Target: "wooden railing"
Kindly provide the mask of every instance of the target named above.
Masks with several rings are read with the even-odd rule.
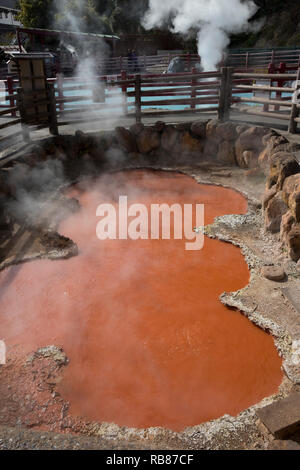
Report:
[[[139,56],[132,60],[123,56],[104,59],[98,62],[98,71],[102,74],[118,74],[125,70],[129,73],[162,73],[167,70],[171,60],[176,57],[180,57],[189,71],[196,64],[200,62],[200,58],[198,54],[176,54],[170,53],[165,55]],[[278,66],[282,63],[286,63],[287,66],[296,67],[300,67],[300,48],[288,50],[275,49],[271,51],[259,51],[236,53],[229,53],[222,58],[221,66],[231,66],[238,69],[242,69],[246,71],[252,68],[265,69],[271,64]]]
[[[1,94],[0,101],[0,151],[4,148],[12,144],[12,142],[22,135],[21,120],[19,110],[18,95],[17,91],[14,87],[13,79],[9,78],[4,82],[5,87],[0,89]],[[2,131],[7,130],[5,133]],[[11,132],[7,132],[11,129]]]
[[[295,133],[297,129],[297,123],[300,122],[299,115],[300,103],[293,103],[293,96],[300,87],[300,68],[296,74],[274,74],[252,73],[232,73],[233,80],[239,79],[251,80],[252,84],[244,85],[238,84],[235,88],[239,91],[248,91],[254,93],[251,98],[231,95],[231,103],[242,103],[263,105],[263,110],[259,109],[251,109],[250,106],[247,110],[243,109],[240,113],[244,114],[255,115],[262,117],[272,118],[288,122],[288,128],[290,133]],[[275,81],[286,82],[294,82],[295,86],[284,87],[282,86],[272,86]],[[256,80],[266,80],[266,84],[256,84]],[[254,96],[258,92],[268,95],[266,97],[262,96]],[[289,96],[283,98],[281,93],[287,93]],[[274,107],[274,111],[269,110],[272,105]],[[271,96],[275,93],[275,99]],[[278,99],[278,94],[282,98]]]
[[[222,76],[222,72],[198,73],[194,69],[192,73],[174,74],[160,76],[150,75],[144,76],[139,74],[128,76],[125,72],[113,82],[109,82],[109,77],[99,77],[88,83],[81,83],[68,79],[56,81],[55,97],[58,120],[58,126],[98,120],[105,120],[114,115],[128,117],[134,117],[138,123],[143,117],[164,116],[170,114],[182,114],[210,112],[210,113],[219,112],[220,93]],[[68,116],[73,116],[73,120],[67,120]]]
[[[250,68],[268,68],[269,64],[273,64],[278,66],[282,63],[284,63],[289,67],[293,67],[300,68],[300,48],[297,49],[287,50],[275,49],[268,51],[251,51],[240,53],[229,53],[225,61],[224,60],[224,65],[231,66],[235,68],[241,68],[246,70],[246,71]]]
[[[210,116],[215,114],[219,120],[225,121],[232,117],[232,113],[244,115],[256,115],[262,118],[273,118],[287,123],[289,132],[296,133],[299,120],[300,104],[291,98],[300,87],[300,69],[294,74],[273,74],[235,71],[233,68],[227,67],[219,71],[200,73],[194,69],[191,73],[156,75],[129,75],[124,71],[111,82],[109,76],[100,76],[83,82],[75,78],[64,78],[50,79],[46,90],[33,90],[29,94],[14,86],[11,93],[6,86],[5,95],[1,98],[0,131],[18,125],[12,134],[0,136],[0,144],[22,133],[25,141],[30,139],[30,133],[36,129],[48,127],[51,134],[57,134],[60,126],[72,125],[100,121],[130,117],[139,123],[145,118],[157,118],[170,115],[174,117],[185,114]],[[237,105],[241,104],[253,105],[241,110]],[[279,86],[278,83],[285,84],[289,81],[289,86]]]

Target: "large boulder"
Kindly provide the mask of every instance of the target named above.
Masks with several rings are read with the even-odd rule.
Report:
[[[163,121],[158,121],[154,124],[153,129],[154,130],[158,132],[161,133],[165,130],[166,126],[166,123]]]
[[[186,122],[181,122],[174,125],[174,128],[181,133],[190,132],[191,124],[192,123]]]
[[[277,191],[275,186],[273,186],[273,187],[265,191],[263,198],[263,200],[262,205],[264,210],[266,209],[268,205],[272,198],[276,195]]]
[[[259,156],[258,161],[259,165],[263,167],[267,167],[269,165],[271,158],[274,153],[278,153],[279,151],[283,149],[283,146],[286,146],[288,143],[287,139],[283,136],[276,133],[274,133],[265,135],[262,140],[264,147],[262,151]]]
[[[295,261],[297,262],[300,258],[300,224],[298,224],[293,226],[287,237],[287,244],[289,252],[290,257]]]
[[[219,144],[217,140],[210,139],[206,139],[204,142],[204,156],[210,159],[216,159],[219,151]]]
[[[140,135],[143,130],[144,130],[145,126],[141,123],[136,123],[129,127],[130,132],[135,136],[136,136]]]
[[[272,158],[270,166],[270,170],[267,185],[268,188],[272,187],[275,183],[277,185],[277,189],[281,190],[283,186],[285,179],[290,176],[296,174],[300,172],[300,168],[299,164],[297,160],[293,154],[283,152],[279,152],[274,156]]]
[[[296,221],[300,223],[300,173],[287,177],[284,182],[282,191],[284,200],[289,207]]]
[[[231,142],[236,140],[238,135],[237,130],[237,126],[234,122],[226,121],[228,122],[220,123],[217,127],[216,132],[223,140]]]
[[[243,160],[245,164],[246,168],[252,169],[253,168],[257,168],[258,166],[257,152],[256,154],[253,150],[248,150],[243,152]]]
[[[161,138],[161,147],[163,151],[168,152],[172,152],[177,144],[179,139],[179,131],[177,130],[172,126],[167,126],[163,132]]]
[[[237,138],[235,146],[237,161],[238,165],[243,168],[248,168],[247,164],[244,158],[244,151],[251,151],[253,156],[251,160],[252,164],[255,159],[255,166],[257,166],[258,158],[264,147],[263,140],[262,142],[263,137],[270,133],[270,131],[268,128],[256,127],[250,127],[239,135],[238,140]]]
[[[150,128],[144,128],[141,133],[137,136],[137,145],[139,153],[143,154],[147,154],[153,151],[153,150],[157,150],[160,146],[161,141],[159,132],[154,131]]]
[[[280,240],[285,244],[287,244],[288,240],[288,236],[292,228],[295,224],[295,219],[292,214],[291,211],[287,211],[282,217],[280,231]]]
[[[253,126],[241,133],[239,137],[243,146],[247,148],[254,149],[264,146],[263,139],[264,137],[270,133],[270,129],[262,127]]]
[[[190,132],[185,132],[179,139],[179,146],[176,150],[185,155],[191,155],[198,156],[202,155],[203,149],[203,142],[191,136]]]
[[[137,147],[135,138],[133,134],[127,129],[123,127],[116,127],[115,131],[118,144],[121,148],[123,150],[129,153],[133,153],[137,151]]]
[[[224,141],[219,144],[218,149],[217,158],[218,162],[223,163],[227,165],[235,165],[236,163],[235,148],[233,142]]]
[[[208,121],[197,121],[193,122],[190,129],[193,136],[204,139],[206,138],[206,128]]]
[[[215,120],[211,120],[210,122],[209,120],[206,126],[206,138],[214,140],[218,142],[222,140],[222,137],[219,135],[218,134],[217,130],[219,125],[219,121]]]
[[[265,213],[265,226],[266,230],[272,233],[276,233],[280,231],[282,216],[289,210],[282,198],[282,193],[278,192],[269,202],[266,208]]]

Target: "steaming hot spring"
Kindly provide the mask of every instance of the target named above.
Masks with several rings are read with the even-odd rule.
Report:
[[[176,172],[133,169],[129,171],[98,172],[100,176],[86,177],[64,190],[63,199],[56,201],[55,214],[60,213],[62,205],[75,205],[77,210],[64,212],[56,228],[62,236],[58,241],[73,241],[78,246],[78,254],[67,259],[57,259],[57,241],[54,249],[49,227],[46,231],[36,224],[34,232],[19,234],[19,250],[25,252],[41,251],[41,243],[48,244],[48,254],[37,259],[8,266],[0,273],[1,335],[5,340],[10,367],[1,370],[1,423],[12,425],[18,423],[42,429],[74,432],[91,422],[105,422],[135,428],[163,427],[178,431],[229,414],[233,416],[277,391],[282,380],[281,361],[271,336],[255,325],[239,311],[228,308],[218,299],[223,292],[232,292],[244,288],[249,282],[248,266],[238,246],[205,236],[202,250],[185,250],[187,239],[174,239],[174,225],[182,222],[182,213],[171,217],[171,239],[140,239],[120,238],[100,240],[95,232],[100,219],[97,209],[100,204],[109,204],[119,215],[119,196],[127,196],[128,207],[138,204],[146,208],[149,215],[153,204],[205,205],[204,225],[212,224],[216,217],[228,214],[246,214],[248,204],[246,198],[236,191],[219,186],[198,184],[192,177]],[[35,191],[36,180],[45,185],[58,179],[58,161],[51,159],[28,171],[25,186],[9,208],[19,213],[26,211],[27,222],[37,207],[41,223],[48,210]],[[195,211],[187,215],[190,226],[195,227]],[[127,221],[128,225],[135,218],[130,215]],[[74,160],[69,170],[76,167]]]

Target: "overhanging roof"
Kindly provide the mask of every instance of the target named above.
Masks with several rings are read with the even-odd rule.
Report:
[[[25,59],[40,59],[53,58],[53,55],[50,53],[39,52],[35,53],[27,53],[13,52],[9,52],[8,55],[10,55],[14,60]]]
[[[118,36],[92,33],[72,32],[73,31],[52,30],[36,28],[22,28],[18,27],[17,30],[18,31],[22,33],[34,34],[39,35],[52,35],[73,36],[80,36],[88,38],[97,39],[113,39],[117,40],[121,39]]]

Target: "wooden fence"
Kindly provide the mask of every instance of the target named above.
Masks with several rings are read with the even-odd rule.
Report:
[[[224,65],[229,66],[247,71],[252,68],[257,68],[268,69],[269,64],[273,64],[278,67],[281,63],[285,63],[287,67],[300,68],[300,48],[288,50],[284,49],[275,49],[268,51],[250,51],[238,53],[229,53],[227,57],[224,62]]]
[[[13,80],[10,78],[4,82],[5,87],[0,89],[0,91],[3,96],[0,97],[0,149],[4,147],[9,146],[12,140],[16,140],[18,137],[22,137],[21,120],[19,112],[19,103],[17,90],[15,89]],[[3,132],[4,128],[7,131],[5,136]]]
[[[192,73],[156,75],[128,75],[125,71],[112,82],[108,76],[96,77],[83,82],[75,78],[59,78],[48,80],[46,95],[44,88],[42,100],[38,89],[26,94],[13,83],[6,85],[5,94],[1,99],[0,124],[0,131],[11,128],[13,133],[0,136],[0,145],[21,134],[26,142],[30,139],[30,132],[47,126],[52,134],[58,134],[59,127],[68,125],[75,126],[85,123],[108,120],[123,117],[133,118],[137,123],[148,117],[158,118],[163,116],[192,115],[214,115],[222,121],[229,120],[233,112],[242,115],[256,115],[262,118],[272,118],[286,122],[290,132],[295,133],[299,122],[300,103],[293,102],[292,97],[300,87],[300,68],[297,73],[281,74],[272,74],[237,71],[230,67],[224,67],[220,71],[199,73],[194,68]],[[242,104],[252,105],[242,110],[237,106]]]
[[[252,105],[254,104],[263,105],[263,110],[255,108],[244,109],[239,113],[243,114],[256,115],[262,117],[272,118],[284,121],[288,123],[288,129],[290,133],[295,133],[297,129],[297,125],[300,121],[299,117],[300,101],[299,104],[293,102],[293,97],[300,88],[300,68],[296,74],[273,74],[251,73],[236,73],[232,72],[232,76],[233,80],[238,79],[243,79],[252,81],[246,85],[240,84],[236,85],[236,89],[250,92],[254,95],[250,97],[235,96],[232,93],[231,103],[244,103]],[[273,82],[282,82],[295,84],[293,86],[273,86]],[[277,98],[283,93],[289,94],[286,97]],[[275,110],[270,110],[271,106]],[[267,83],[262,84],[263,80]],[[260,96],[256,96],[258,92]],[[275,98],[272,97],[275,93]]]
[[[200,61],[199,55],[190,53],[184,54],[174,54],[170,53],[165,55],[139,56],[134,60],[130,60],[126,57],[115,57],[99,61],[98,66],[99,73],[104,74],[120,74],[124,69],[128,73],[136,72],[137,73],[156,73],[160,74],[167,70],[168,66],[173,58],[180,57],[188,71]],[[229,53],[224,56],[220,66],[229,66],[246,71],[253,68],[260,69],[267,69],[270,63],[278,67],[281,63],[285,63],[287,67],[300,68],[300,48],[289,50],[274,49],[270,51],[259,51],[235,53]]]
[[[174,54],[171,52],[167,54],[147,56],[139,56],[131,60],[126,56],[115,57],[99,60],[97,62],[98,75],[112,74],[111,75],[121,74],[122,70],[128,73],[141,73],[146,74],[150,73],[161,74],[167,70],[168,66],[173,58],[179,57],[186,67],[187,71],[191,71],[192,67],[199,63],[200,59],[198,54]],[[285,63],[288,68],[300,68],[300,48],[290,50],[286,49],[275,49],[268,51],[253,50],[242,52],[230,52],[223,57],[220,66],[230,66],[243,71],[251,71],[252,68],[266,70],[272,63],[275,67],[279,67],[281,63]],[[60,68],[62,72],[69,73],[73,71],[76,65],[71,59],[65,60],[61,61]],[[6,77],[7,73],[7,67],[3,67],[3,71],[0,67],[0,77]],[[48,69],[51,69],[48,63]]]

